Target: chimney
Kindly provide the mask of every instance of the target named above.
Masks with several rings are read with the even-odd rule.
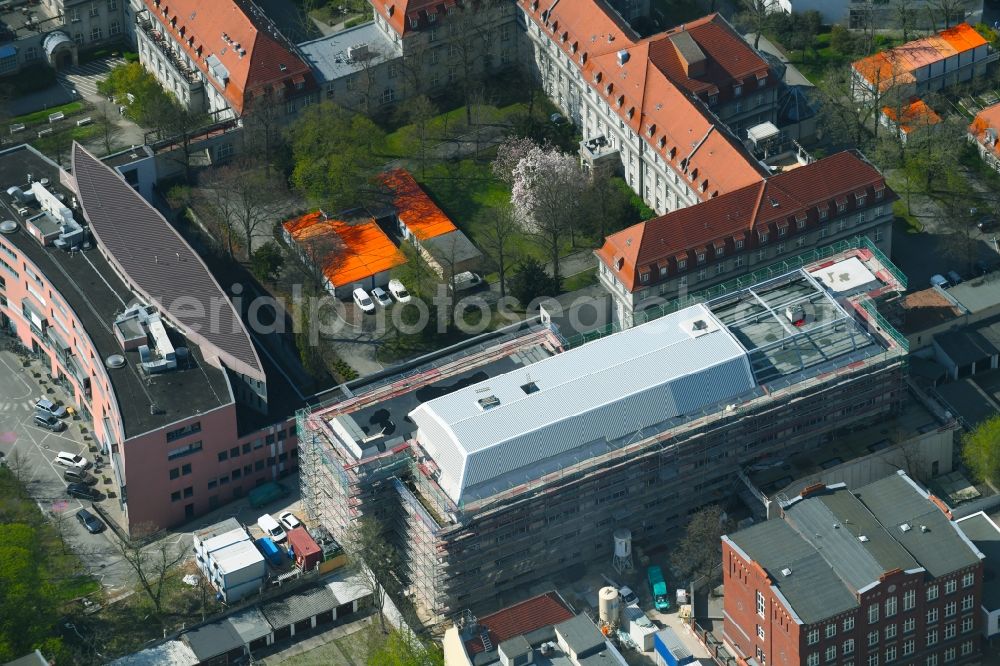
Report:
[[[629,61],[630,55],[627,50],[620,50],[617,54],[617,58],[619,66],[622,66]]]

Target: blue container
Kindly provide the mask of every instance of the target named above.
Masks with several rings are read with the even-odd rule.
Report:
[[[693,663],[695,659],[691,653],[683,644],[677,635],[669,626],[654,634],[654,651],[657,657],[656,663],[671,666],[682,666]]]
[[[280,566],[282,563],[282,552],[279,546],[274,543],[272,539],[268,537],[257,539],[256,544],[266,559],[274,566]]]

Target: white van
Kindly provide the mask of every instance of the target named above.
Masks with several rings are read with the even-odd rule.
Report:
[[[271,538],[276,543],[282,543],[286,538],[286,533],[282,526],[269,514],[264,514],[258,518],[257,523],[258,527],[263,531],[265,535]]]

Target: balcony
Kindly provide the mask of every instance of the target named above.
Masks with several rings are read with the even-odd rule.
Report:
[[[201,85],[202,81],[199,72],[191,69],[184,58],[178,55],[174,50],[158,24],[148,19],[139,19],[137,24],[141,30],[158,49],[165,60],[171,64],[181,78],[193,85]]]

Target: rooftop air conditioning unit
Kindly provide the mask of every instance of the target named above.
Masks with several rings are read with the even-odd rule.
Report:
[[[367,43],[361,43],[349,47],[347,53],[349,60],[357,60],[368,56],[369,52]]]

